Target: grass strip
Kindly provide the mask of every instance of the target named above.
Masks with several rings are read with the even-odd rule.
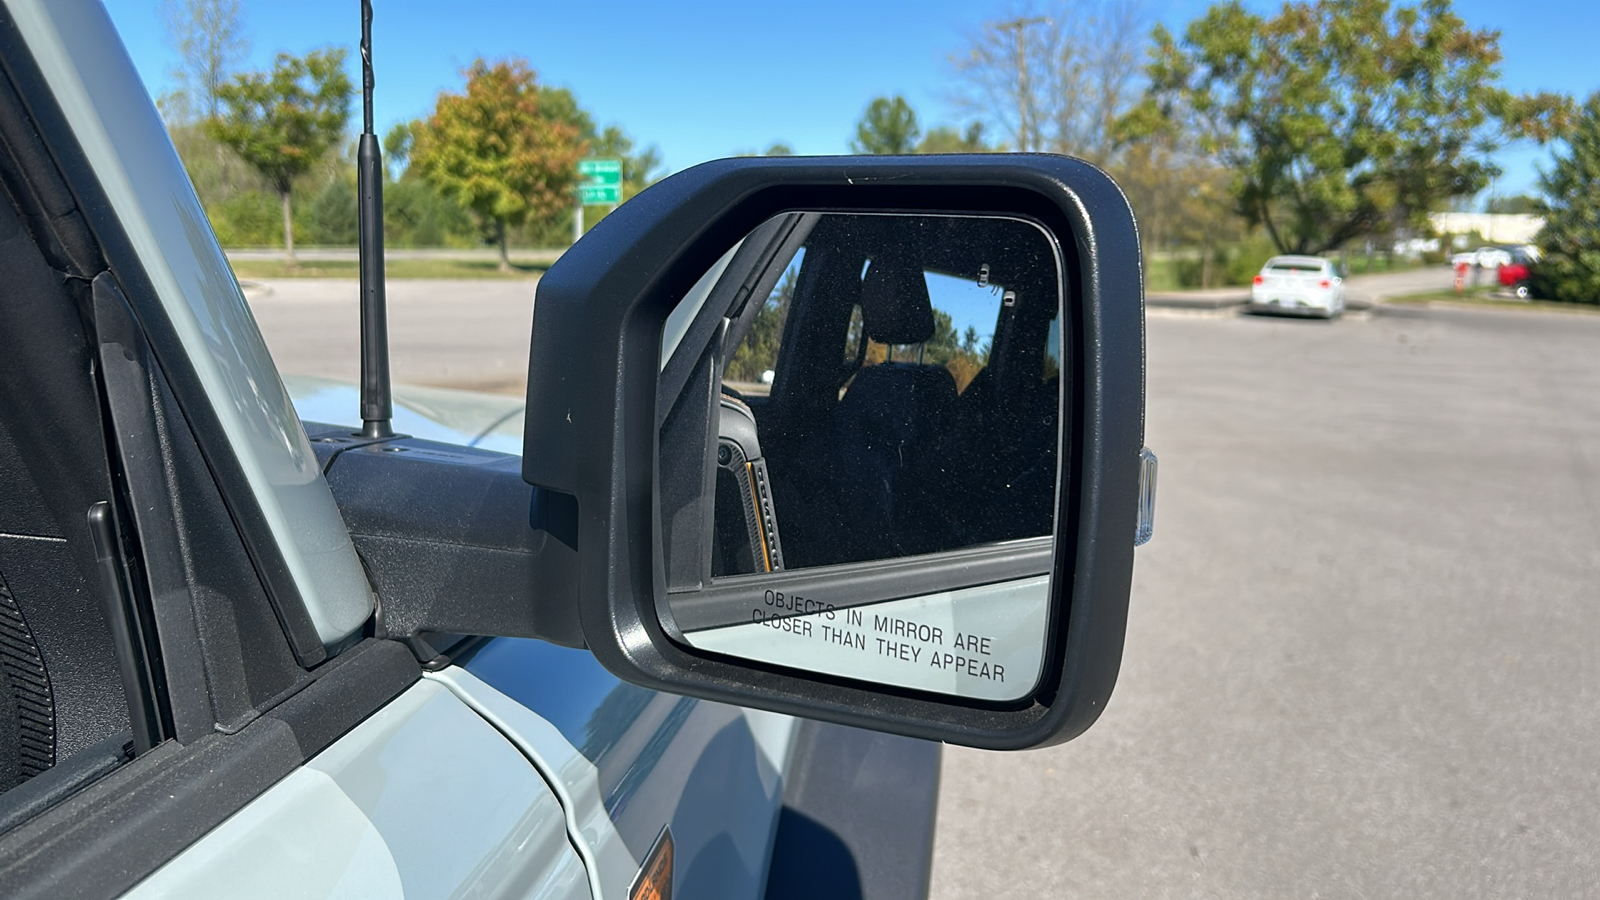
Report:
[[[526,279],[538,277],[549,267],[548,263],[513,263],[512,272],[500,272],[497,260],[455,259],[389,259],[385,267],[388,279]],[[314,278],[359,278],[358,262],[354,260],[307,260],[294,267],[287,266],[283,260],[233,260],[231,264],[237,277],[251,279]]]
[[[1479,308],[1576,314],[1600,314],[1600,305],[1537,300],[1519,300],[1512,298],[1494,296],[1488,288],[1482,287],[1458,294],[1454,291],[1437,291],[1383,298],[1384,304]]]

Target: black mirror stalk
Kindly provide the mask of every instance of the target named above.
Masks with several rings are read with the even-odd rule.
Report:
[[[371,30],[372,10],[370,0],[362,0],[362,32],[360,48],[363,72],[363,129],[358,142],[359,243],[361,346],[360,400],[363,438],[391,437],[392,406],[388,351],[384,263],[382,198],[383,176],[381,151],[374,131],[372,102],[374,81],[371,59]]]

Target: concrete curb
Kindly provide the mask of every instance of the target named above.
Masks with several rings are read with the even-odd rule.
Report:
[[[1224,293],[1195,291],[1197,292],[1158,292],[1146,294],[1145,301],[1147,307],[1190,310],[1218,310],[1244,306],[1249,300],[1248,292],[1228,292]]]
[[[273,294],[273,288],[269,284],[259,281],[247,279],[239,279],[238,283],[247,301],[253,301]]]

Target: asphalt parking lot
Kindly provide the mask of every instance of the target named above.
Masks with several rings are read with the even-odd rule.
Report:
[[[1162,458],[1154,542],[1139,550],[1123,674],[1106,714],[1088,734],[1065,746],[1010,755],[951,748],[946,752],[932,897],[1600,897],[1600,426],[1600,315],[1386,307],[1336,322],[1155,311],[1149,317],[1147,442]],[[390,283],[397,380],[515,391],[522,383],[533,282]],[[253,290],[255,314],[285,371],[355,379],[354,282],[281,281]]]
[[[386,285],[392,373],[396,382],[520,394],[525,390],[535,279],[423,280],[396,279]],[[359,283],[352,279],[296,279],[245,282],[245,292],[257,321],[281,372],[358,382],[359,375]]]
[[[1149,321],[1148,443],[1161,457],[1155,540],[1139,550],[1123,673],[1105,716],[1084,737],[1060,747],[1009,755],[950,748],[945,757],[932,897],[1580,897],[1600,894],[1600,463],[1600,316],[1392,308],[1344,322],[1151,314]]]

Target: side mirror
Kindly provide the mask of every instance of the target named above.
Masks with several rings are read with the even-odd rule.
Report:
[[[523,467],[526,482],[576,498],[579,619],[587,647],[617,676],[651,688],[909,735],[991,748],[1017,748],[1067,740],[1087,728],[1106,705],[1120,664],[1135,539],[1147,536],[1154,461],[1143,448],[1143,275],[1136,226],[1122,191],[1098,168],[1062,156],[984,156],[746,159],[711,162],[666,179],[605,218],[542,277],[536,294]]]

